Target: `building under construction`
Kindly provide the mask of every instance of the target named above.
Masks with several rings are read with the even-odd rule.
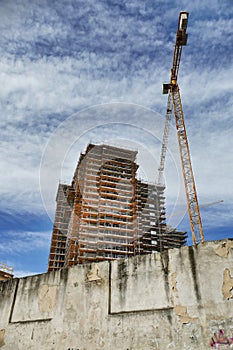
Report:
[[[13,278],[14,274],[14,272],[13,267],[12,267],[0,262],[0,281],[5,281],[9,279]]]
[[[165,220],[164,187],[146,183],[136,179],[137,166],[136,159],[137,152],[130,150],[104,145],[97,145],[89,144],[85,153],[80,155],[78,163],[71,185],[59,184],[57,195],[57,206],[50,250],[48,270],[52,270],[81,263],[129,257],[133,255],[144,254],[184,245],[186,241],[186,233],[174,231],[167,232]]]

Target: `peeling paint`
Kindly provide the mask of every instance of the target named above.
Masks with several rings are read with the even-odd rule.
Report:
[[[180,322],[184,324],[190,323],[194,323],[199,319],[196,317],[190,317],[187,312],[187,307],[180,305],[176,305],[174,308],[176,315],[180,317]]]
[[[208,242],[195,248],[185,247],[168,251],[169,257],[158,252],[151,255],[123,260],[73,266],[72,268],[22,279],[5,282],[0,282],[0,349],[29,350],[33,349],[54,350],[88,350],[92,349],[137,350],[168,349],[203,350],[209,348],[209,338],[220,329],[224,329],[225,334],[232,338],[233,322],[233,268],[232,249],[229,250],[227,258],[216,255],[215,250],[220,247],[227,247],[225,238],[222,242]],[[166,295],[169,290],[169,301]],[[165,288],[165,280],[169,284]]]
[[[5,344],[4,339],[5,333],[5,329],[1,329],[0,332],[0,347],[4,346]]]
[[[228,240],[227,242],[224,242],[219,245],[215,250],[215,253],[221,257],[226,258],[228,256],[230,248],[231,249],[233,249],[233,242]]]
[[[224,299],[226,299],[228,300],[233,298],[233,277],[231,277],[230,270],[226,268],[223,273],[223,279],[222,292]]]
[[[99,275],[99,268],[96,263],[91,266],[91,270],[87,273],[86,278],[87,281],[89,282],[96,281],[100,281],[101,279],[101,277]]]

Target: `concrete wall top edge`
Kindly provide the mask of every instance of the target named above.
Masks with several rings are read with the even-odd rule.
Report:
[[[69,272],[69,270],[75,270],[84,269],[86,272],[92,268],[93,264],[96,265],[96,264],[101,268],[102,265],[110,264],[108,261],[102,261],[100,262],[96,262],[85,264],[80,264],[61,269],[62,270],[46,272],[38,274],[28,276],[20,277],[15,277],[11,279],[4,281],[0,281],[0,285],[8,283],[12,283],[9,281],[16,280],[24,280],[28,282],[39,277],[42,280],[59,276],[65,272],[65,271]],[[168,250],[170,256],[175,255],[179,252],[180,253],[184,254],[192,248],[197,251],[203,251],[207,248],[217,249],[219,245],[220,246],[228,245],[226,247],[233,249],[233,238],[227,238],[227,239],[208,241],[205,242],[196,246],[184,246],[180,248],[175,248]],[[161,253],[155,251],[155,253],[144,255],[126,258],[127,259],[120,259],[111,261],[111,264],[120,264],[124,261],[129,263],[135,261],[140,264],[140,262],[144,262],[148,260],[155,260],[160,259]]]

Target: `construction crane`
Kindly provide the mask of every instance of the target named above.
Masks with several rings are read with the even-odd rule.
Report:
[[[160,163],[158,171],[158,185],[163,186],[163,174],[169,134],[169,127],[172,115],[172,111],[174,108],[174,113],[176,125],[179,147],[184,181],[187,203],[191,229],[193,244],[196,245],[197,243],[204,242],[204,237],[200,213],[198,202],[196,189],[192,167],[188,142],[184,118],[178,82],[177,82],[182,49],[187,43],[188,34],[186,32],[189,13],[187,12],[180,12],[178,23],[178,28],[176,34],[176,39],[173,57],[173,60],[170,77],[170,82],[163,84],[163,93],[168,94],[168,98],[166,114],[166,118],[161,150]]]

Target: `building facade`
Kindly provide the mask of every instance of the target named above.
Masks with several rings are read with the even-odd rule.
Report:
[[[52,270],[81,263],[129,257],[134,255],[150,253],[174,246],[182,246],[185,242],[185,234],[174,231],[176,240],[170,239],[166,232],[164,197],[164,188],[143,182],[137,179],[136,174],[138,167],[136,160],[137,152],[105,145],[97,145],[89,144],[85,153],[80,155],[78,163],[71,185],[59,184],[57,196],[57,206],[51,244],[48,269]]]

